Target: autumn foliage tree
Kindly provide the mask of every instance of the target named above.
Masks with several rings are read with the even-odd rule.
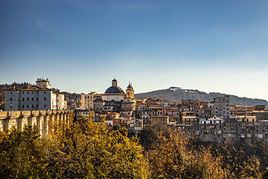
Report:
[[[62,176],[71,175],[67,177],[73,177],[77,176],[77,168],[81,169],[81,177],[89,176],[95,178],[146,178],[148,175],[148,165],[143,153],[143,149],[135,138],[131,139],[127,137],[127,133],[125,129],[117,130],[108,130],[106,123],[95,123],[82,119],[81,119],[75,123],[72,129],[66,132],[64,136],[61,137],[58,145],[59,151],[64,152],[58,157],[60,160],[62,154],[64,158],[68,160],[58,166],[59,171],[55,172],[57,174],[63,171],[65,171]],[[72,170],[71,166],[78,166]],[[52,162],[57,163],[57,158]],[[55,167],[52,165],[51,170]],[[68,165],[63,165],[67,163]]]
[[[16,130],[12,130],[10,134],[8,135],[4,133],[0,134],[1,138],[0,147],[0,174],[1,178],[28,178],[32,176],[36,177],[38,176],[46,178],[48,176],[44,169],[46,166],[46,153],[40,140],[38,133],[38,131],[33,129],[29,127],[30,128],[26,128],[24,132],[17,132]]]
[[[258,157],[253,156],[247,157],[244,151],[231,146],[220,146],[217,151],[211,149],[211,147],[205,148],[204,146],[198,147],[192,144],[184,134],[176,129],[159,126],[152,128],[147,128],[139,135],[139,139],[134,136],[128,137],[127,133],[127,129],[118,127],[108,128],[104,122],[94,123],[90,119],[79,118],[74,121],[71,128],[57,132],[45,138],[40,138],[38,132],[35,128],[27,127],[22,133],[15,130],[10,131],[9,134],[0,133],[0,178],[119,178],[142,178],[177,178],[181,179],[188,178],[213,179],[230,178],[267,178],[268,174],[268,169],[262,166]]]
[[[217,152],[216,153],[217,156],[221,156],[223,165],[228,171],[228,178],[242,178],[240,179],[249,178],[265,178],[263,176],[266,170],[261,167],[261,163],[257,156],[250,154],[248,154],[245,150],[245,146],[241,145],[223,144],[223,145],[215,147],[214,146],[213,153]]]
[[[173,130],[167,135],[161,135],[161,132],[159,137],[160,145],[148,151],[148,156],[150,164],[150,168],[152,172],[152,178],[213,178],[218,179],[227,177],[227,171],[222,168],[221,163],[221,158],[214,158],[208,150],[202,150],[201,152],[197,152],[188,148],[187,146],[188,140],[183,134],[178,131]]]
[[[53,135],[45,139],[40,139],[38,132],[29,128],[22,132],[13,131],[8,135],[3,134],[1,138],[0,147],[0,176],[7,178],[148,178],[148,164],[146,159],[143,154],[143,149],[135,138],[128,138],[125,130],[108,130],[105,124],[101,123],[94,123],[90,121],[82,119],[73,124],[72,128],[64,132]]]

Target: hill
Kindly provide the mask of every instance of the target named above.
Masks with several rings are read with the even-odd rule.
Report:
[[[173,101],[182,100],[197,100],[206,101],[208,102],[213,100],[213,98],[225,95],[224,93],[211,92],[209,93],[204,92],[197,90],[187,89],[183,89],[179,87],[171,87],[167,89],[158,90],[144,93],[140,93],[135,95],[137,99],[148,98],[161,98]],[[230,100],[231,104],[244,105],[252,106],[257,105],[268,105],[268,101],[261,99],[256,99],[244,97],[239,97],[234,95],[230,95]]]

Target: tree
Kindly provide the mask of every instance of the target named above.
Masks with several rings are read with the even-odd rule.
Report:
[[[157,123],[152,126],[144,128],[142,132],[138,135],[139,139],[139,140],[141,144],[144,148],[146,150],[152,149],[159,146],[160,140],[159,141],[159,136],[168,136],[170,132],[171,128],[166,125],[161,124]]]
[[[9,134],[5,134],[1,136],[0,147],[0,176],[7,178],[148,178],[149,176],[147,159],[143,156],[143,148],[138,142],[137,138],[128,139],[126,129],[108,130],[106,123],[93,123],[91,120],[81,119],[75,122],[71,128],[65,131],[54,134],[45,139],[40,138],[37,131],[29,128],[22,132],[13,131]]]
[[[213,157],[209,150],[204,150],[198,153],[188,148],[187,149],[188,140],[180,131],[171,130],[168,136],[160,135],[159,138],[160,142],[159,146],[147,152],[150,164],[150,168],[152,172],[152,178],[218,178],[225,178],[228,172],[221,167],[221,158],[217,158]]]
[[[139,135],[140,142],[141,144],[145,149],[146,150],[148,150],[152,148],[159,143],[158,138],[158,134],[155,132],[156,131],[150,128],[145,128]]]
[[[14,129],[9,133],[11,134],[7,134],[1,133],[0,154],[0,176],[3,176],[5,178],[30,178],[28,177],[38,178],[42,177],[45,178],[49,175],[43,170],[45,167],[46,156],[41,142],[37,130],[28,127],[22,132],[18,132]]]
[[[257,156],[253,155],[252,151],[248,151],[246,150],[250,148],[254,148],[253,147],[246,144],[233,145],[229,144],[222,144],[224,145],[214,147],[214,154],[216,150],[216,155],[222,158],[223,163],[223,167],[227,169],[229,171],[228,174],[228,178],[257,178],[261,178],[263,177],[261,176],[265,174],[265,167],[261,168],[261,163]]]
[[[260,167],[260,162],[256,157],[252,157],[250,158],[246,161],[244,163],[244,167],[242,171],[241,172],[241,178],[246,178],[250,179],[248,178],[261,179],[262,177],[262,173]]]

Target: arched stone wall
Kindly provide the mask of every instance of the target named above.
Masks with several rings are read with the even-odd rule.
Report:
[[[73,111],[69,110],[57,110],[49,111],[41,110],[36,111],[38,110],[34,111],[8,111],[0,112],[0,131],[4,132],[8,132],[9,131],[14,127],[19,131],[23,131],[25,127],[25,126],[29,125],[37,128],[41,137],[44,137],[58,130],[63,129],[70,127],[71,122],[72,123],[73,119],[71,119]]]

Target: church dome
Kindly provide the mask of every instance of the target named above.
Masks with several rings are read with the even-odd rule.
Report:
[[[124,92],[120,87],[116,86],[112,86],[108,88],[105,92],[106,94],[109,93],[122,94],[124,94]]]
[[[112,86],[108,88],[105,92],[105,94],[124,94],[124,92],[121,88],[117,86],[117,80],[114,79],[112,82]]]

